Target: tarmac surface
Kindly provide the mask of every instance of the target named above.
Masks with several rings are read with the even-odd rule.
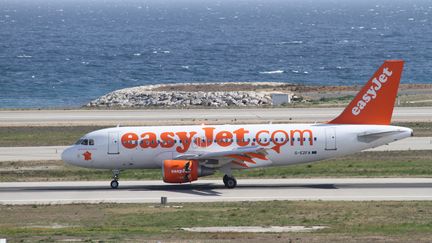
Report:
[[[21,110],[6,110],[0,111],[0,126],[52,126],[85,125],[114,126],[118,124],[123,125],[160,125],[213,123],[211,124],[238,123],[288,122],[286,123],[303,122],[325,122],[331,120],[341,113],[344,108],[276,108],[260,109],[252,108],[250,109],[159,109],[137,110]],[[432,121],[432,107],[396,107],[394,111],[392,121],[397,122],[405,122],[409,121],[428,122]]]
[[[61,160],[61,154],[67,146],[44,146],[40,147],[0,147],[0,161],[26,161],[49,160]],[[399,141],[368,150],[366,151],[381,151],[424,150],[432,150],[432,137],[411,137]]]
[[[399,201],[408,200],[432,200],[432,178],[356,178],[334,179],[239,179],[237,187],[233,189],[226,189],[221,180],[201,180],[188,184],[166,184],[160,181],[120,181],[119,189],[111,189],[108,181],[52,182],[16,182],[0,183],[0,204],[12,204],[16,205],[33,204],[56,204],[91,203],[160,203],[162,197],[167,197],[168,204],[178,202],[205,202],[289,200],[347,200],[352,201],[395,200]]]

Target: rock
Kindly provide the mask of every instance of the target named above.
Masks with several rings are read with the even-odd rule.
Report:
[[[197,98],[195,99],[193,99],[190,103],[193,105],[199,105],[203,102],[199,99]]]
[[[170,84],[168,85],[152,85],[129,88],[114,91],[89,102],[86,106],[89,107],[127,107],[178,107],[201,106],[209,107],[258,106],[271,105],[272,102],[270,93],[251,91],[211,91],[207,92],[199,91],[171,91],[175,89],[175,85]],[[164,87],[173,88],[169,92],[161,91],[152,91]],[[183,85],[204,85],[202,84],[180,84]],[[223,87],[223,83],[217,85]]]

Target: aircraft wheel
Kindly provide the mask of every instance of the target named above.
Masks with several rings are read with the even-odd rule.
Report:
[[[235,188],[237,184],[237,182],[235,178],[234,177],[230,177],[226,175],[225,175],[223,179],[223,181],[225,185],[225,187],[229,188],[230,189]]]
[[[223,179],[223,183],[226,185],[227,184],[227,180],[229,176],[228,175],[224,175]]]
[[[111,188],[113,189],[117,189],[119,185],[118,181],[116,180],[112,180],[110,184]]]

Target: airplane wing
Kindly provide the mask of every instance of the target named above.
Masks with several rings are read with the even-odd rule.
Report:
[[[258,146],[254,146],[252,147],[247,147],[230,150],[214,152],[205,152],[198,154],[184,154],[174,157],[174,159],[179,160],[190,160],[188,159],[198,160],[201,164],[209,167],[216,168],[220,167],[228,163],[233,163],[242,167],[248,168],[250,166],[247,164],[256,164],[258,160],[263,160],[268,161],[266,149]]]

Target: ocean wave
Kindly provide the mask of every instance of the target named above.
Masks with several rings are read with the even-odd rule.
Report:
[[[293,40],[295,41],[281,42],[276,43],[279,45],[290,45],[290,44],[294,45],[299,44],[303,44],[303,41],[299,40]]]
[[[281,74],[285,72],[282,70],[274,70],[272,71],[264,71],[258,72],[261,74]]]
[[[23,55],[19,55],[16,57],[21,58],[32,58],[32,56],[24,54]]]

